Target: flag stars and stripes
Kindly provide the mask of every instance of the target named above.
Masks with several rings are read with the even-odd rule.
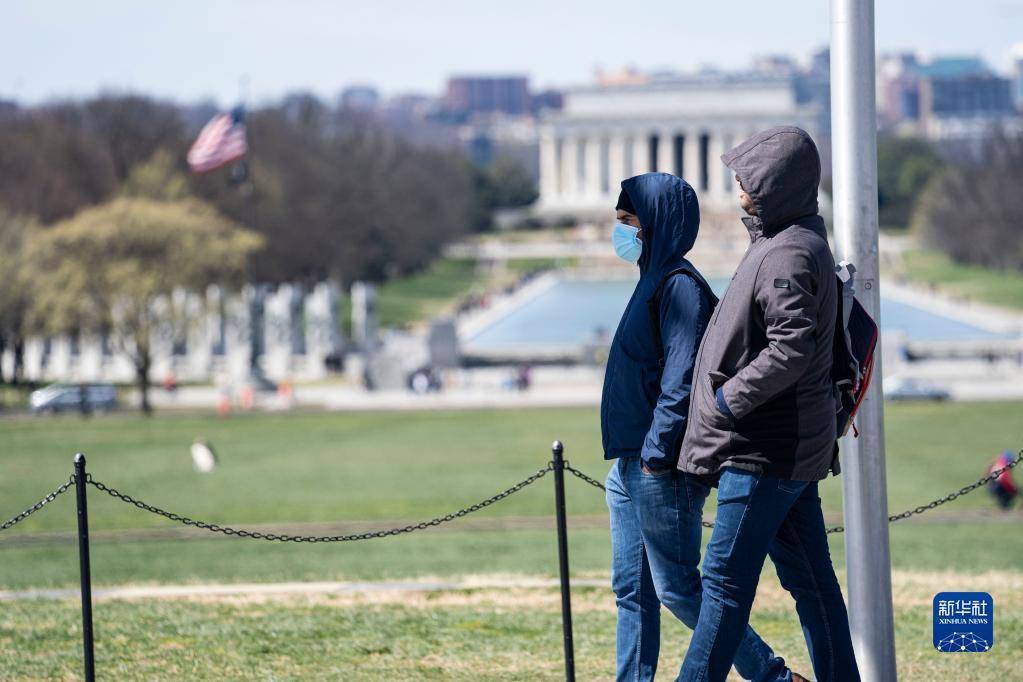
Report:
[[[222,113],[217,115],[204,126],[188,153],[187,161],[193,173],[206,173],[224,166],[244,156],[247,151],[246,130],[242,112],[240,108],[231,113]]]

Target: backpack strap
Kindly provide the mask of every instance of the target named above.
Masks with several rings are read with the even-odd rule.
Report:
[[[697,273],[690,267],[680,267],[665,274],[660,281],[647,303],[652,335],[658,352],[658,366],[663,369],[665,362],[665,357],[662,334],[660,328],[660,311],[661,295],[663,288],[669,279],[680,274],[686,275],[697,283],[709,300],[711,309],[717,305],[718,298],[704,278]]]

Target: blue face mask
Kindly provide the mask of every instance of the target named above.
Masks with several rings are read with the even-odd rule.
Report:
[[[638,239],[639,228],[634,227],[617,221],[612,232],[612,243],[617,256],[626,261],[634,264],[638,262],[642,252],[642,241]]]

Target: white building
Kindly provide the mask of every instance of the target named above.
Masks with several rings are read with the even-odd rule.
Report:
[[[819,120],[816,106],[798,102],[795,77],[758,74],[705,74],[690,76],[657,77],[639,82],[594,85],[567,90],[563,110],[546,116],[540,129],[540,196],[537,208],[540,215],[607,216],[617,199],[622,179],[648,171],[666,171],[683,177],[698,191],[704,223],[715,221],[715,214],[727,209],[730,222],[734,222],[733,178],[718,158],[721,154],[753,133],[777,125],[799,125],[815,136],[815,122]]]
[[[340,292],[334,283],[322,282],[309,290],[297,284],[282,284],[273,289],[268,286],[248,287],[241,294],[227,294],[214,285],[204,294],[179,290],[172,296],[180,329],[161,329],[151,337],[152,361],[150,379],[158,383],[171,373],[180,381],[210,381],[222,375],[241,380],[248,375],[252,345],[250,339],[254,327],[257,335],[258,365],[270,379],[320,379],[328,374],[327,357],[341,350],[344,344],[340,334]],[[31,381],[101,381],[131,382],[135,377],[135,370],[128,354],[116,347],[111,339],[89,334],[79,336],[33,337],[26,340],[24,351],[24,377]],[[12,350],[0,354],[0,364],[7,376],[12,375],[15,361]],[[155,302],[156,307],[173,303],[165,298]],[[255,318],[251,304],[254,298],[259,301]]]

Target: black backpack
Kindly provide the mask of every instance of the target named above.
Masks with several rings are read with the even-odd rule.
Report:
[[[706,281],[691,267],[683,266],[667,273],[663,276],[652,296],[647,302],[652,334],[658,351],[658,358],[659,366],[663,369],[665,362],[665,357],[663,345],[663,340],[660,329],[660,311],[661,293],[664,286],[671,277],[681,274],[686,275],[696,282],[709,299],[711,310],[717,305],[719,300]]]

